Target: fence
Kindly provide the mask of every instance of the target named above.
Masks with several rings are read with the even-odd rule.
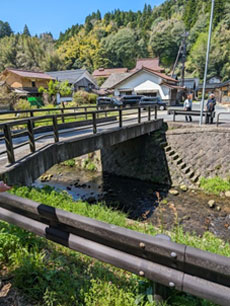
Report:
[[[220,116],[225,115],[229,116],[228,117],[227,119],[225,117],[225,124],[227,120],[228,122],[229,121],[230,124],[230,115],[229,117],[230,113],[230,112],[219,112],[217,116],[217,123],[216,121],[217,128],[219,126],[220,122]]]
[[[0,194],[0,219],[18,226],[24,229],[74,250],[85,254],[153,281],[158,284],[194,295],[195,296],[209,300],[220,305],[230,306],[230,259],[226,257],[214,254],[187,246],[179,244],[157,237],[140,233],[127,229],[105,223],[58,209],[5,193]]]
[[[147,111],[143,112],[143,108],[139,107],[124,109],[109,109],[98,111],[92,111],[54,115],[49,115],[38,117],[32,117],[30,118],[7,122],[0,124],[0,130],[3,130],[4,137],[0,138],[0,142],[5,141],[6,150],[0,152],[0,156],[6,154],[7,154],[8,162],[11,164],[15,162],[15,150],[29,145],[29,151],[27,154],[36,152],[36,142],[40,141],[45,138],[53,138],[54,143],[58,142],[61,135],[70,133],[71,132],[82,132],[87,131],[96,134],[98,130],[98,127],[108,127],[116,124],[116,116],[118,116],[117,127],[122,128],[123,124],[127,124],[131,123],[135,120],[140,124],[143,120],[152,121],[152,110],[154,110],[154,120],[157,119],[157,106],[152,107],[147,107]],[[52,133],[41,133],[41,135],[37,137],[34,136],[40,130],[40,126],[35,126],[45,120],[50,122],[52,126]],[[66,117],[78,122],[81,121],[81,127],[72,128],[73,123],[66,123],[65,126],[58,124],[58,119],[61,118],[64,123]],[[14,146],[13,142],[13,138],[18,137],[22,137],[25,136],[29,138]],[[22,129],[13,133],[12,130],[16,126],[21,126]],[[84,120],[89,120],[84,123]]]

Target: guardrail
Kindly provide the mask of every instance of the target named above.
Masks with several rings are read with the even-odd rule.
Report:
[[[200,116],[200,111],[198,110],[194,110],[188,111],[183,109],[175,108],[169,108],[168,111],[169,116],[171,114],[173,115],[173,119],[174,123],[176,121],[176,117],[177,115],[192,116]],[[215,112],[205,111],[203,111],[203,115],[205,118],[205,123],[211,123],[209,119],[212,118],[212,121],[215,116]]]
[[[15,162],[15,155],[14,151],[24,146],[29,145],[30,152],[33,153],[36,151],[36,141],[40,141],[41,139],[53,137],[55,143],[59,142],[59,137],[64,134],[75,131],[75,132],[92,129],[92,133],[96,135],[98,127],[114,124],[116,122],[105,122],[99,123],[102,118],[109,120],[110,116],[118,116],[118,127],[122,128],[124,122],[132,121],[136,119],[138,123],[141,123],[144,118],[149,121],[153,120],[152,119],[152,111],[154,108],[154,120],[157,119],[157,106],[150,107],[150,105],[147,109],[147,113],[142,111],[143,108],[140,107],[123,109],[109,109],[98,111],[91,111],[85,112],[71,113],[56,115],[49,115],[38,117],[34,117],[15,121],[11,121],[0,124],[0,130],[3,130],[4,137],[0,138],[0,141],[5,141],[6,150],[0,152],[0,156],[6,154],[7,154],[8,162],[11,164]],[[86,127],[68,128],[73,122],[65,125],[66,132],[63,128],[63,126],[58,124],[58,118],[70,118],[73,117],[76,121],[80,118],[85,118],[89,119]],[[48,120],[52,122],[53,130],[51,133],[45,133],[35,138],[35,133],[40,127],[35,127],[35,124],[43,121]],[[29,139],[15,146],[13,144],[13,137],[22,137],[26,134]],[[16,126],[23,126],[22,130],[12,134],[12,130],[11,129]]]
[[[20,227],[33,233],[65,246],[69,248],[149,279],[158,284],[194,295],[195,296],[209,300],[220,305],[226,306],[230,306],[230,258],[218,255],[166,240],[159,237],[155,237],[81,216],[36,202],[5,193],[0,194],[0,219]]]
[[[230,115],[230,112],[219,112],[217,116],[217,123],[216,121],[217,128],[219,126],[220,120],[220,116],[223,115]],[[230,120],[230,117],[229,118]]]

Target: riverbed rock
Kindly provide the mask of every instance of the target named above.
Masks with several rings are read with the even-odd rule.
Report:
[[[230,191],[226,191],[225,194],[226,197],[230,198]]]
[[[221,211],[221,207],[219,206],[217,206],[216,210],[219,211]]]
[[[185,192],[189,189],[188,188],[186,185],[182,184],[181,186],[180,184],[180,189],[184,192]]]
[[[208,205],[210,208],[214,208],[215,204],[215,201],[213,200],[209,200]]]
[[[175,196],[179,195],[179,191],[175,189],[170,189],[169,192],[170,194]]]

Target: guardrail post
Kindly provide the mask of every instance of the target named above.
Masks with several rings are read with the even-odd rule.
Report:
[[[155,302],[160,303],[164,301],[165,300],[167,300],[170,294],[170,292],[169,288],[165,286],[158,283],[153,283],[154,291],[154,297],[153,297]],[[171,239],[168,235],[162,234],[158,234],[154,237],[169,241],[171,241]],[[173,288],[173,284],[172,282],[172,286]]]
[[[174,110],[173,112],[173,122],[175,122],[175,118],[176,114]]]
[[[14,163],[15,161],[13,145],[12,140],[11,131],[9,126],[7,125],[5,125],[4,128],[4,134],[6,147],[7,153],[7,155],[9,163]]]
[[[97,132],[96,119],[96,114],[97,113],[93,112],[93,133],[96,134]]]
[[[155,120],[157,120],[157,104],[155,107]]]
[[[57,142],[59,142],[58,126],[57,121],[57,116],[53,116],[53,126],[54,136],[54,140],[55,144]]]
[[[85,112],[85,119],[87,120],[88,119],[87,112],[87,107],[84,108]]]
[[[29,141],[30,149],[31,152],[34,153],[36,149],[35,144],[34,137],[33,128],[33,124],[32,120],[28,120],[27,126],[28,132]]]
[[[119,127],[122,128],[122,109],[119,109]]]
[[[151,121],[151,107],[149,105],[148,110],[148,121]]]
[[[140,125],[141,121],[141,107],[139,107],[138,110],[138,122]]]
[[[62,118],[61,116],[62,120],[62,123],[65,123],[65,120],[63,114],[64,116],[64,109],[61,109]]]

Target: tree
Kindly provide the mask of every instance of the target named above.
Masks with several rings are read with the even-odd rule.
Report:
[[[9,35],[13,34],[13,32],[8,22],[4,22],[0,20],[0,38],[2,38],[6,36],[11,36]]]
[[[23,35],[27,36],[31,36],[29,29],[27,25],[24,26]]]
[[[49,95],[50,101],[51,103],[56,104],[56,96],[58,93],[62,96],[69,96],[72,92],[72,88],[68,81],[66,81],[60,82],[51,80],[48,84],[48,88],[46,90],[43,86],[38,89],[39,93],[44,93]]]
[[[104,48],[107,55],[107,57],[110,61],[110,65],[116,67],[123,67],[132,68],[135,64],[135,60],[137,52],[136,47],[136,39],[135,32],[132,30],[128,28],[124,28],[119,30],[116,34],[111,34],[105,39],[103,41]]]

